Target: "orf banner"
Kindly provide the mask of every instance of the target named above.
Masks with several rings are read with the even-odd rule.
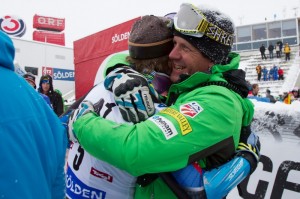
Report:
[[[253,101],[255,105],[255,111],[254,120],[252,124],[252,130],[256,132],[259,135],[261,144],[261,157],[260,162],[255,172],[241,184],[241,191],[242,197],[239,194],[237,190],[232,191],[227,198],[234,199],[243,198],[248,199],[296,199],[300,198],[300,157],[299,153],[300,149],[300,102],[296,101],[289,105],[279,102],[275,104],[262,102]]]
[[[103,61],[110,55],[114,53],[123,51],[128,49],[128,38],[130,33],[131,27],[136,20],[141,17],[139,17],[123,23],[105,30],[99,32],[81,39],[74,42],[74,59],[76,76],[75,77],[75,85],[76,99],[78,99],[89,91],[93,86],[96,79],[96,75]]]

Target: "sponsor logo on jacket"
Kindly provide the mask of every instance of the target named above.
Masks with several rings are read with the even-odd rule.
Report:
[[[106,173],[100,171],[92,167],[90,171],[90,174],[94,176],[105,180],[109,182],[112,182],[113,180],[113,176],[110,175]]]
[[[73,198],[81,198],[100,199],[105,199],[106,197],[106,192],[101,190],[98,190],[85,184],[85,183],[79,180],[69,167],[67,172],[66,179],[66,193],[68,197]]]
[[[193,118],[198,115],[198,114],[204,110],[197,102],[191,102],[180,106],[180,111],[183,115]]]
[[[155,123],[162,131],[166,139],[168,140],[173,137],[177,135],[178,133],[176,129],[172,123],[172,122],[165,118],[165,117],[157,115],[154,116],[149,118],[149,120]]]
[[[191,132],[192,130],[192,128],[187,119],[185,116],[176,110],[171,108],[165,108],[167,109],[163,109],[160,113],[162,113],[170,115],[172,117],[179,123],[180,129],[182,133],[182,135],[185,135]]]

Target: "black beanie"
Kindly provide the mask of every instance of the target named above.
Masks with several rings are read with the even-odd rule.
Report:
[[[232,48],[232,42],[231,45],[226,45],[212,39],[206,35],[204,35],[201,37],[196,37],[185,35],[179,32],[174,29],[174,35],[177,36],[181,37],[186,40],[190,43],[202,53],[212,60],[215,64],[219,64],[227,60],[228,55]],[[209,8],[202,9],[204,8],[198,8],[204,15],[206,17],[207,21],[217,26],[228,33],[233,34],[234,34],[235,30],[235,27],[233,21],[227,16],[217,10],[214,10],[210,8],[208,9]]]
[[[167,23],[169,19],[150,15],[147,15],[136,21],[132,27],[128,42],[129,53],[132,58],[137,59],[149,59],[156,58],[167,55],[170,53],[173,47],[173,35],[171,30]]]

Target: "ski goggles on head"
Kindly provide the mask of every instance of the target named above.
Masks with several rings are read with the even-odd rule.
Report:
[[[158,94],[162,95],[166,95],[172,83],[169,76],[163,73],[158,72],[154,71],[153,71],[149,74],[144,73],[143,75],[147,78],[148,82],[152,84],[154,89],[155,89]]]
[[[183,3],[180,8],[180,9],[174,17],[174,29],[182,34],[189,36],[201,38],[205,35],[210,38],[224,45],[231,46],[233,43],[234,34],[229,33],[225,31],[217,26],[209,22],[201,11],[195,6],[191,4],[185,3]]]
[[[44,79],[43,81],[42,79],[42,84],[45,83],[50,84],[50,81],[48,79]]]

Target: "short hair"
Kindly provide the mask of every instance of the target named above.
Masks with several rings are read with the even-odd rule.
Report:
[[[254,89],[258,87],[258,84],[256,83],[254,84],[252,84],[252,89]]]

